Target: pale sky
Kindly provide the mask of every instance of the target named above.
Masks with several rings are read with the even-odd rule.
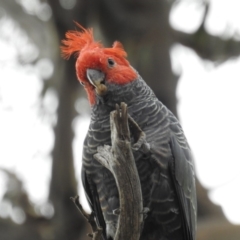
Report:
[[[202,184],[210,190],[210,196],[213,201],[222,206],[227,217],[234,223],[240,223],[240,193],[239,189],[240,183],[240,153],[238,152],[240,131],[240,113],[239,109],[240,97],[240,59],[230,60],[216,68],[210,62],[202,61],[193,51],[177,44],[172,49],[171,54],[173,70],[178,73],[182,73],[177,90],[177,96],[179,100],[178,108],[181,122],[192,149],[196,162],[196,172]],[[16,48],[17,44],[14,40],[10,42],[0,38],[0,134],[0,167],[8,168],[14,171],[24,181],[24,185],[29,193],[31,200],[40,205],[46,202],[48,194],[47,187],[50,180],[51,159],[49,155],[53,145],[53,135],[52,126],[55,120],[55,112],[58,103],[54,91],[50,90],[43,101],[47,114],[43,115],[39,108],[39,95],[43,84],[38,69],[41,64],[49,66],[48,70],[50,77],[53,70],[51,64],[44,60],[34,66],[28,65],[21,67],[16,60],[17,52]],[[240,32],[240,0],[211,0],[212,6],[205,26],[209,32],[218,35],[232,36],[236,32]],[[203,10],[199,9],[198,1],[185,0],[173,9],[170,19],[171,24],[177,29],[193,33],[199,25]],[[81,149],[83,139],[90,119],[86,118],[77,118],[74,122],[76,136],[74,143],[75,167],[78,180],[80,181]],[[0,172],[0,200],[5,189],[5,175]],[[6,213],[0,203],[0,216],[7,217]],[[5,32],[0,20],[0,30],[3,35],[11,34],[11,32]],[[33,48],[25,51],[35,51]],[[23,42],[27,45],[26,37]]]

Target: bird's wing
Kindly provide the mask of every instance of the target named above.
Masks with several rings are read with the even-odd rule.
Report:
[[[195,182],[194,169],[191,152],[186,142],[184,145],[180,140],[179,142],[175,135],[172,135],[171,138],[170,143],[173,159],[170,165],[170,170],[175,189],[176,189],[177,196],[179,203],[182,216],[182,221],[184,233],[185,240],[195,240],[196,218],[196,201]]]
[[[91,178],[89,177],[84,169],[84,166],[82,166],[82,172],[81,174],[82,182],[85,192],[86,197],[91,209],[94,213],[98,226],[102,228],[103,230],[103,234],[102,238],[103,240],[107,239],[106,236],[106,225],[103,216],[102,211],[100,205],[98,193],[95,185],[91,180]]]

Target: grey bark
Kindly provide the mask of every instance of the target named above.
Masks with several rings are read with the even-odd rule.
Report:
[[[112,147],[106,145],[98,148],[98,153],[94,156],[100,163],[111,171],[115,179],[118,188],[120,205],[120,209],[114,210],[115,214],[119,214],[118,223],[116,233],[114,240],[123,240],[121,239],[139,240],[143,223],[143,208],[141,187],[139,178],[132,151],[130,139],[130,133],[128,125],[127,105],[123,103],[121,105],[121,110],[118,108],[110,114],[111,133]]]

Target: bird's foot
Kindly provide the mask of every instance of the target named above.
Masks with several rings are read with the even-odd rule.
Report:
[[[132,146],[132,150],[135,151],[141,150],[145,153],[149,152],[150,148],[150,144],[146,141],[146,136],[145,134],[139,126],[134,120],[131,116],[128,115],[128,120],[130,131],[131,134],[134,140],[134,142]]]
[[[120,208],[116,208],[118,209],[113,210],[113,214],[118,216],[119,214],[120,216]]]
[[[151,211],[150,210],[148,207],[144,207],[141,213],[143,214],[143,219],[145,220],[147,218],[147,214]]]
[[[146,136],[144,132],[143,131],[140,135],[139,140],[138,138],[137,142],[132,145],[132,150],[137,151],[141,149],[144,153],[146,153],[150,151],[150,145],[146,140]]]

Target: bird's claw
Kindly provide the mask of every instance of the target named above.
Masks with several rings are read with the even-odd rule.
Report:
[[[139,126],[134,120],[131,116],[128,115],[128,118],[131,135],[132,135],[135,142],[132,146],[132,150],[135,151],[141,150],[145,153],[149,152],[150,148],[150,144],[146,142],[146,135]]]
[[[120,215],[120,208],[116,208],[118,209],[113,210],[113,214],[116,215]]]
[[[144,132],[143,131],[140,135],[140,137],[137,142],[132,145],[132,150],[137,151],[140,149],[145,153],[149,152],[150,148],[150,144],[146,141],[146,136]]]
[[[147,217],[147,215],[150,211],[151,210],[147,207],[143,208],[143,209],[141,213],[143,214],[143,219],[145,220]]]

